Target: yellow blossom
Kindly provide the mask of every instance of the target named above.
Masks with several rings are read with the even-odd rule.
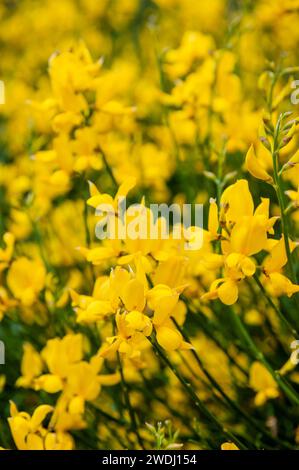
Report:
[[[254,362],[251,367],[250,372],[250,387],[254,389],[257,393],[254,401],[256,406],[261,406],[269,399],[277,398],[279,395],[278,386],[269,372],[262,364],[258,362]]]

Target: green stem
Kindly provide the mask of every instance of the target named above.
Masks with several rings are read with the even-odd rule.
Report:
[[[131,427],[136,436],[141,449],[144,449],[143,441],[142,440],[138,430],[138,427],[136,419],[135,412],[131,404],[129,393],[129,391],[124,375],[121,359],[119,351],[117,351],[117,358],[121,379],[121,383],[125,400],[125,403],[129,413],[131,423]],[[115,321],[112,322],[113,328],[113,334],[115,335],[116,330],[116,326]]]
[[[182,295],[180,297],[184,302],[189,312],[193,315],[195,320],[197,324],[199,324],[203,331],[208,336],[210,340],[214,342],[219,349],[225,354],[228,359],[230,364],[235,367],[246,377],[248,377],[248,373],[241,365],[237,363],[234,357],[229,353],[228,349],[227,344],[223,343],[215,334],[215,331],[217,327],[216,323],[212,322],[210,319],[189,302],[189,299]]]
[[[221,151],[218,157],[218,161],[217,178],[217,202],[219,210],[220,210],[220,202],[222,194],[223,188],[223,181],[222,183],[223,175],[223,169],[225,157],[225,151]]]
[[[96,403],[92,403],[92,402],[88,404],[92,409],[96,410],[96,412],[108,420],[113,422],[119,425],[120,426],[126,426],[129,424],[126,420],[119,418],[117,418],[111,415],[103,410],[99,407],[98,407]]]
[[[205,406],[198,397],[190,385],[177,369],[170,361],[163,351],[158,345],[152,338],[148,338],[157,354],[170,369],[182,385],[185,390],[190,397],[193,402],[195,407],[203,417],[204,416],[213,423],[215,427],[222,433],[225,438],[235,443],[240,449],[245,450],[246,448],[233,433],[223,427],[221,423],[217,419]]]
[[[273,150],[272,155],[273,164],[273,168],[274,188],[276,192],[281,214],[281,222],[282,230],[284,237],[285,248],[288,261],[288,266],[292,282],[296,284],[297,282],[296,275],[293,263],[291,251],[289,242],[288,229],[288,223],[287,218],[285,212],[286,207],[285,206],[284,195],[282,189],[282,185],[281,180],[279,175],[278,162],[279,156],[278,141],[280,130],[281,120],[280,116],[274,134]]]
[[[280,374],[279,371],[275,371],[268,362],[261,351],[257,347],[251,338],[247,330],[241,320],[239,316],[231,308],[230,311],[236,328],[239,334],[243,339],[252,355],[254,359],[262,363],[268,371],[269,371],[273,378],[281,389],[286,395],[293,404],[297,406],[299,405],[299,399],[298,395],[294,389],[285,380]]]
[[[155,55],[159,76],[159,80],[160,88],[163,93],[167,93],[167,89],[166,78],[163,69],[163,63],[159,51],[158,40],[155,34],[153,34],[153,38]],[[178,163],[180,159],[180,149],[174,132],[171,126],[169,119],[169,113],[168,108],[162,105],[162,114],[165,124],[168,129],[173,145],[174,153]]]
[[[290,333],[296,337],[299,335],[298,331],[296,329],[288,320],[282,313],[278,307],[276,305],[268,294],[263,285],[256,274],[253,277],[256,283],[260,289],[265,298],[269,304],[277,314],[280,319],[282,322],[290,332]]]
[[[105,153],[102,149],[103,148],[99,148],[101,154],[104,162],[105,167],[112,181],[115,188],[118,188],[118,184],[111,168],[109,164]]]
[[[142,371],[138,371],[144,383],[145,387],[140,387],[140,392],[146,394],[149,400],[155,400],[162,404],[166,408],[167,412],[179,419],[180,419],[186,428],[191,430],[194,434],[194,435],[202,440],[203,436],[198,432],[190,422],[190,418],[188,416],[181,413],[175,408],[172,407],[168,402],[166,397],[162,398],[157,394],[155,390],[151,389],[152,384],[150,380],[146,379]]]
[[[88,223],[88,208],[86,203],[84,203],[83,218],[84,223],[85,233],[86,244],[89,249],[91,245],[91,238]]]
[[[239,414],[254,428],[267,438],[272,440],[277,443],[281,443],[280,440],[271,435],[271,433],[266,430],[253,418],[246,412],[240,408],[238,404],[233,401],[225,392],[222,388],[205,367],[202,361],[197,352],[193,349],[191,352],[203,373],[211,383],[214,388],[219,392],[224,399],[227,404],[235,411]],[[190,338],[180,326],[173,317],[172,320],[176,327],[180,332],[185,340],[190,344],[191,344]],[[288,445],[288,443],[284,442],[283,445]]]
[[[38,246],[41,258],[47,271],[50,272],[55,273],[55,271],[48,260],[44,247],[45,245],[43,242],[43,238],[39,227],[38,222],[34,221],[31,218],[31,222],[33,227],[33,232],[35,240]]]
[[[119,352],[117,352],[117,359],[118,361],[121,378],[121,382],[123,390],[125,400],[127,408],[129,412],[131,423],[132,430],[133,430],[137,438],[139,444],[142,449],[144,449],[143,441],[142,440],[138,430],[138,427],[136,419],[135,412],[131,404],[129,393],[129,390],[124,376],[123,369]]]

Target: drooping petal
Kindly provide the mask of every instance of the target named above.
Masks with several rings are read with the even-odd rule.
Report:
[[[219,287],[218,292],[219,299],[226,305],[232,305],[237,302],[238,298],[238,289],[237,284],[233,281],[230,280],[226,281]]]
[[[251,146],[247,153],[246,158],[245,160],[247,169],[251,174],[253,176],[256,178],[264,181],[270,183],[272,182],[272,178],[267,172],[264,168],[262,164],[258,159],[256,156],[253,145],[251,145]]]
[[[230,222],[235,222],[240,219],[240,216],[253,216],[254,207],[253,200],[249,189],[247,180],[241,179],[234,184],[228,187],[223,193],[221,199],[221,206],[225,208],[226,219]]]

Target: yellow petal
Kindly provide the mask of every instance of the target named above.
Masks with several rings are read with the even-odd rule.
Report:
[[[38,388],[38,389],[42,389],[46,391],[48,393],[57,393],[57,392],[62,390],[63,386],[63,384],[61,378],[56,375],[48,374],[46,374],[40,377],[34,382]]]
[[[221,450],[239,450],[239,448],[233,443],[232,443],[226,442],[228,443],[223,443],[221,446]]]
[[[267,401],[267,397],[265,392],[263,391],[261,391],[257,393],[254,400],[254,404],[258,407],[264,405],[264,403]]]
[[[272,178],[266,171],[263,167],[259,160],[256,157],[253,145],[251,145],[251,146],[247,153],[245,163],[246,161],[246,166],[248,171],[256,178],[270,183],[272,182]]]
[[[219,225],[218,214],[218,207],[215,200],[214,199],[210,199],[209,217],[208,220],[208,229],[209,233],[213,236],[216,236],[217,234],[218,229]]]
[[[238,288],[236,283],[230,280],[228,280],[223,283],[218,289],[218,295],[220,300],[226,305],[231,305],[237,302],[238,298]]]
[[[157,329],[157,340],[160,345],[167,351],[172,351],[178,349],[181,345],[183,341],[182,342],[182,337],[178,331],[170,328],[162,326]]]
[[[299,150],[297,150],[295,154],[291,157],[287,164],[289,167],[290,165],[290,167],[299,163]]]
[[[225,189],[222,195],[221,200],[221,206],[224,207],[226,218],[229,222],[235,222],[240,219],[240,213],[244,216],[252,216],[254,208],[253,200],[249,189],[247,180],[242,179]]]
[[[145,298],[144,287],[142,283],[137,279],[131,279],[124,288],[121,298],[127,310],[136,310],[143,311],[145,304]]]
[[[245,257],[241,262],[241,269],[245,276],[253,276],[256,270],[256,266],[254,262],[251,258],[247,257]]]
[[[84,412],[84,404],[85,406],[84,399],[80,396],[76,396],[78,397],[74,397],[70,402],[69,407],[69,412],[72,414],[83,414]]]
[[[30,433],[27,437],[26,441],[28,450],[44,450],[44,447],[42,438],[38,435]]]
[[[285,247],[284,235],[281,238],[275,245],[272,249],[269,256],[266,259],[263,264],[264,270],[269,274],[276,271],[280,271],[283,266],[287,263],[287,257]]]
[[[95,196],[100,194],[99,191],[94,183],[90,181],[88,181],[89,187],[89,192],[91,197]]]
[[[126,197],[129,192],[136,184],[136,178],[134,177],[128,177],[120,186],[115,197],[115,201],[116,200],[120,197]]]
[[[53,411],[53,407],[48,405],[41,405],[37,407],[32,416],[31,421],[31,426],[32,430],[34,430],[38,428],[47,415],[48,414]]]
[[[249,381],[250,387],[252,387],[255,391],[259,392],[260,391],[264,391],[270,388],[277,388],[276,383],[269,371],[260,362],[256,361],[252,365],[250,369],[250,374]]]

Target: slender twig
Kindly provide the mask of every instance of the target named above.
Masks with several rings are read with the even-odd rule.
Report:
[[[204,332],[209,338],[210,340],[214,342],[219,349],[225,354],[229,361],[231,365],[236,367],[246,378],[248,375],[247,371],[240,365],[230,353],[227,348],[215,335],[214,331],[216,327],[216,324],[212,323],[206,316],[190,303],[189,299],[182,295],[180,297],[184,302],[188,310],[193,316],[196,322],[200,325]]]
[[[117,359],[118,361],[121,378],[121,382],[123,390],[125,400],[126,404],[130,417],[132,429],[134,432],[137,438],[139,444],[142,449],[144,449],[143,441],[142,440],[138,430],[137,420],[136,419],[135,412],[131,404],[129,393],[129,390],[124,376],[123,369],[119,352],[117,352]]]
[[[293,404],[297,406],[299,405],[299,397],[297,392],[293,388],[281,375],[279,371],[275,371],[264,356],[262,352],[258,349],[247,330],[242,321],[240,317],[236,314],[232,308],[229,311],[232,316],[235,326],[240,336],[244,341],[248,348],[253,358],[258,361],[262,363],[272,376],[281,389]]]
[[[172,364],[170,360],[159,346],[155,340],[150,337],[148,338],[157,354],[170,369],[182,385],[185,390],[190,397],[193,402],[195,407],[201,415],[206,417],[223,435],[226,439],[230,440],[236,444],[239,448],[245,450],[246,446],[231,432],[222,425],[217,419],[207,408],[202,402],[196,394],[190,385],[187,381],[178,370],[174,364]]]
[[[102,156],[105,167],[116,189],[118,186],[118,185],[117,181],[109,164],[108,161],[107,157],[105,153],[101,147],[98,148]]]
[[[290,333],[296,337],[299,335],[298,331],[297,330],[289,321],[283,314],[278,307],[273,301],[269,295],[268,295],[266,290],[256,274],[253,277],[253,278],[261,291],[265,298],[269,304],[277,314],[281,321],[286,327],[290,332]]]
[[[201,359],[194,348],[191,353],[195,359],[203,373],[211,383],[214,388],[219,392],[229,406],[240,415],[253,427],[260,432],[267,438],[270,439],[279,444],[282,444],[288,447],[293,448],[287,442],[283,442],[276,438],[253,418],[246,412],[235,402],[230,398],[214,378],[205,367]],[[180,332],[186,341],[191,345],[191,341],[190,339],[184,330],[177,322],[173,317],[172,320],[176,327]]]

